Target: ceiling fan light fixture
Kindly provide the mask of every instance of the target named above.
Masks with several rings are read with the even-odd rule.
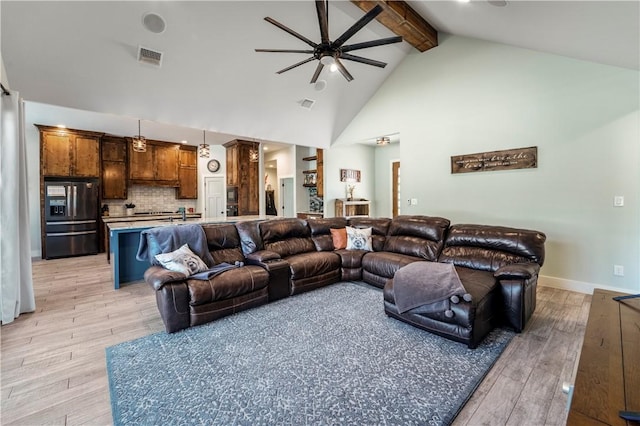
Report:
[[[329,70],[330,68],[330,72],[332,72],[332,73],[337,71],[338,69],[337,65],[338,64],[334,63],[332,65],[331,63]]]
[[[320,62],[325,66],[335,66],[336,62],[334,57],[330,55],[324,55],[320,58]]]

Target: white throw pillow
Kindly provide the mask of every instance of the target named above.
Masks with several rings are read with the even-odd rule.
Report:
[[[347,243],[346,250],[360,250],[373,251],[372,244],[372,237],[371,239],[372,228],[357,228],[346,226],[347,238]]]
[[[207,265],[195,254],[190,250],[187,244],[185,244],[173,252],[154,255],[163,267],[172,271],[183,273],[188,277],[194,274],[208,270]]]

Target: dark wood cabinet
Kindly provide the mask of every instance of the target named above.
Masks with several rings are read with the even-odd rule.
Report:
[[[309,187],[315,187],[317,192],[317,197],[323,198],[323,182],[324,178],[323,163],[323,150],[317,148],[316,155],[303,158],[303,161],[314,162],[316,163],[316,169],[303,170],[303,174],[305,175],[305,179],[302,186]]]
[[[101,148],[102,160],[102,199],[127,199],[127,142],[125,138],[106,135],[102,138]]]
[[[41,167],[42,176],[75,177],[100,177],[100,140],[102,133],[60,128],[50,126],[36,125],[40,131]]]
[[[226,147],[227,165],[227,181],[228,193],[234,193],[235,196],[227,199],[228,211],[232,211],[236,210],[238,216],[249,215],[255,215],[259,214],[259,165],[258,161],[252,161],[250,153],[253,150],[259,149],[259,145],[253,142],[240,140],[235,140],[222,145]],[[232,201],[235,197],[235,203]]]
[[[193,146],[181,146],[179,150],[179,185],[176,189],[176,198],[181,199],[197,199],[198,195],[197,180],[197,147]]]
[[[180,144],[156,141],[147,141],[146,152],[135,152],[129,138],[127,138],[127,142],[129,159],[129,179],[131,184],[179,187],[179,162],[178,164]]]

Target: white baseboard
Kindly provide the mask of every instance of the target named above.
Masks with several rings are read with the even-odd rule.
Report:
[[[538,279],[538,284],[542,286],[578,292],[588,294],[593,294],[594,289],[598,288],[613,291],[624,293],[631,293],[630,289],[597,284],[554,277],[540,275]]]

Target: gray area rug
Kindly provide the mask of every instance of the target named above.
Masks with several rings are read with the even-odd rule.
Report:
[[[174,334],[159,333],[107,348],[107,364],[113,417],[115,425],[248,425],[367,424],[438,425],[451,423],[513,336],[511,331],[496,329],[474,350],[385,316],[381,291],[365,284],[340,283],[282,300]]]

